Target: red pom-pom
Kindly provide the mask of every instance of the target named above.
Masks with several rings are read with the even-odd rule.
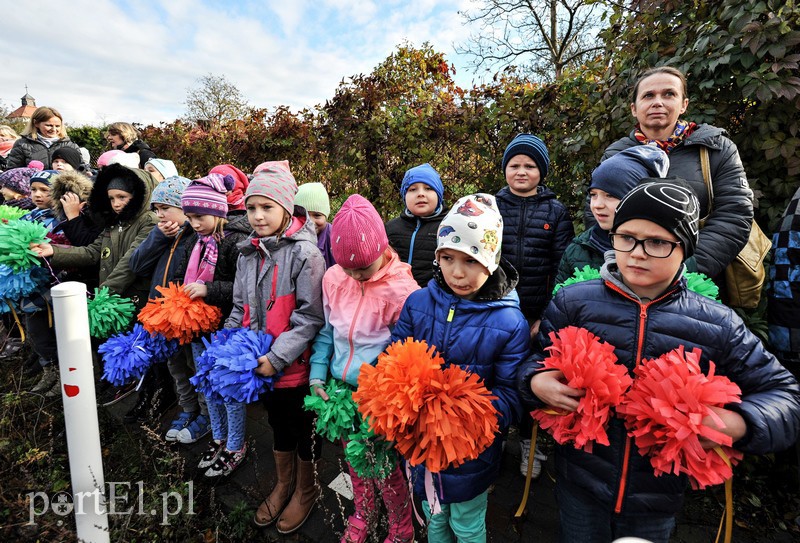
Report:
[[[538,409],[531,413],[543,429],[547,429],[559,444],[573,443],[576,448],[591,453],[595,442],[605,445],[609,445],[606,429],[612,408],[621,402],[623,394],[633,382],[625,366],[618,364],[613,345],[605,343],[586,329],[570,326],[550,335],[552,345],[547,349],[550,354],[543,362],[545,369],[556,369],[562,371],[569,387],[586,391],[575,412],[556,412],[552,408]]]
[[[191,299],[181,286],[175,283],[171,283],[166,287],[156,287],[163,297],[150,299],[140,312],[138,318],[146,330],[152,334],[159,333],[169,340],[178,339],[181,344],[188,344],[194,337],[217,330],[222,314],[220,309],[204,302],[201,298]]]
[[[667,473],[687,473],[694,489],[722,483],[732,476],[732,469],[716,451],[703,449],[699,440],[700,435],[721,444],[721,448],[733,465],[743,457],[741,453],[731,448],[732,438],[701,423],[704,418],[710,415],[721,428],[723,423],[710,407],[723,407],[727,404],[740,402],[740,388],[726,377],[715,374],[715,365],[710,361],[708,376],[702,374],[699,364],[702,351],[698,348],[686,354],[682,346],[655,359],[647,360],[635,369],[636,378],[624,401],[616,410],[623,416],[629,433],[634,439],[640,453],[649,456],[656,475]]]

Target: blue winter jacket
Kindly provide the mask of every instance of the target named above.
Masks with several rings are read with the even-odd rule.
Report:
[[[182,284],[183,276],[178,276],[178,271],[186,253],[191,251],[198,237],[187,221],[182,227],[175,238],[167,238],[159,228],[153,228],[147,238],[136,248],[129,261],[129,267],[136,275],[151,278],[149,298],[155,298],[161,296],[156,289],[157,286],[165,286],[170,282],[176,281]]]
[[[426,287],[409,295],[392,334],[391,341],[404,340],[409,337],[425,341],[436,348],[447,364],[455,364],[478,375],[497,398],[493,403],[498,411],[500,431],[493,444],[476,459],[434,475],[434,485],[441,503],[456,503],[469,500],[486,491],[499,473],[501,452],[501,435],[521,414],[515,383],[516,369],[528,354],[529,328],[519,309],[518,298],[514,289],[518,274],[506,261],[502,261],[501,266],[489,279],[474,300],[466,300],[454,295],[441,278],[441,272],[435,266],[435,276]],[[412,478],[417,494],[424,498],[424,466],[412,467]]]
[[[570,325],[585,328],[615,348],[616,357],[631,371],[643,359],[655,358],[682,345],[687,352],[697,347],[702,350],[701,369],[707,374],[710,359],[715,363],[717,374],[727,376],[742,389],[742,403],[727,405],[727,409],[738,412],[747,423],[747,434],[733,446],[744,453],[761,454],[788,448],[795,442],[800,431],[800,387],[795,379],[748,329],[735,312],[723,305],[686,289],[686,280],[682,277],[657,298],[644,304],[621,281],[613,260],[601,268],[602,279],[579,283],[560,289],[544,313],[539,339],[542,345],[520,368],[518,383],[522,400],[531,409],[544,406],[531,392],[530,379],[541,367],[545,354],[543,349],[551,344],[548,334]],[[640,455],[632,440],[628,441],[622,419],[613,418],[607,430],[611,446],[595,445],[591,454],[576,449],[571,445],[557,446],[556,462],[557,482],[574,492],[590,496],[619,512],[636,515],[672,515],[681,509],[683,494],[688,482],[686,476],[664,475],[656,477],[648,459]]]
[[[531,321],[539,319],[550,298],[562,256],[574,235],[574,230],[568,211],[551,190],[539,185],[537,195],[522,197],[513,194],[507,186],[496,194],[497,205],[503,218],[502,254],[518,271],[520,279],[517,286],[521,309],[526,318]]]

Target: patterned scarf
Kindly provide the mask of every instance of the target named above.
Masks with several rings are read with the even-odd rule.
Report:
[[[678,120],[673,134],[666,140],[658,140],[650,139],[642,133],[639,125],[637,123],[635,130],[635,136],[637,140],[643,144],[655,144],[668,154],[673,148],[677,146],[693,133],[697,126],[696,123],[683,120]]]
[[[217,242],[213,234],[212,235],[202,236],[198,235],[198,240],[193,247],[189,262],[184,277],[184,284],[189,284],[195,282],[203,284],[213,281],[218,255],[218,249]]]

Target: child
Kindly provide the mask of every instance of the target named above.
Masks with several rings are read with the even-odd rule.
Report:
[[[62,172],[53,179],[51,190],[53,212],[59,222],[54,228],[52,233],[66,239],[69,245],[82,246],[88,245],[98,237],[103,229],[104,219],[101,213],[95,212],[89,207],[88,203],[93,187],[92,181],[84,175],[77,172]],[[97,282],[97,272],[88,273],[84,270],[81,281],[88,281],[87,286],[93,288]],[[58,241],[63,244],[64,239]]]
[[[701,364],[706,372],[710,360],[716,364],[716,373],[727,377],[741,388],[741,403],[714,409],[725,425],[722,429],[708,416],[703,423],[732,437],[734,448],[753,455],[788,448],[800,433],[800,388],[792,375],[784,369],[730,308],[687,290],[683,276],[684,260],[692,255],[698,243],[698,202],[690,188],[654,179],[646,179],[624,197],[618,206],[610,236],[614,250],[601,270],[602,280],[585,281],[559,290],[544,315],[539,348],[520,369],[518,386],[529,409],[548,405],[559,410],[574,411],[583,392],[565,385],[560,371],[541,371],[549,334],[570,326],[583,327],[614,347],[619,360],[631,372],[642,360],[656,358],[680,346],[703,349]],[[665,473],[656,478],[648,458],[640,456],[620,418],[612,418],[607,429],[610,446],[595,443],[591,454],[570,445],[557,446],[557,469],[556,490],[560,512],[561,541],[604,542],[626,536],[643,538],[656,543],[668,541],[688,478]],[[718,444],[706,439],[701,443],[706,450]]]
[[[622,198],[644,178],[662,178],[666,176],[669,166],[668,155],[658,147],[648,145],[632,147],[621,152],[602,162],[592,173],[592,178],[588,191],[591,212],[597,222],[594,226],[586,230],[572,241],[563,254],[555,281],[557,285],[572,277],[576,269],[583,269],[586,265],[598,270],[604,264],[604,252],[612,250],[608,233],[613,223],[616,206]]]
[[[37,170],[30,168],[14,168],[0,173],[0,193],[3,198],[2,204],[7,206],[14,207],[26,210],[34,210],[35,206],[30,198],[30,178]]]
[[[175,176],[166,179],[154,188],[150,203],[159,220],[156,228],[152,229],[146,240],[135,250],[130,259],[130,269],[138,275],[151,278],[149,299],[161,296],[156,286],[167,286],[168,282],[180,281],[184,278],[176,273],[185,255],[198,239],[181,208],[181,196],[191,181],[186,178]],[[183,350],[167,361],[166,368],[174,381],[182,414],[172,423],[165,437],[168,441],[175,441],[179,431],[184,428],[194,413],[207,412],[199,403],[198,395],[189,381],[189,376],[194,374],[191,356],[187,357],[187,350]],[[168,408],[172,395],[172,386],[166,379],[162,364],[155,364],[152,373],[148,372],[140,390],[138,401],[124,417],[125,422],[143,421],[152,404],[156,411]]]
[[[535,337],[539,324],[540,316],[550,297],[561,258],[574,233],[568,211],[552,191],[542,184],[548,173],[550,162],[548,150],[543,141],[532,134],[518,134],[506,148],[502,161],[502,171],[508,185],[497,193],[497,204],[504,221],[503,241],[504,255],[519,273],[520,281],[517,287],[521,309],[529,324],[531,338]],[[531,444],[532,420],[526,413],[520,421],[519,432],[521,454],[520,473],[527,475],[529,452]],[[548,458],[536,446],[532,476],[535,480],[541,474],[542,462]]]
[[[233,286],[238,252],[237,244],[246,239],[250,232],[246,216],[241,216],[228,224],[226,218],[228,213],[227,194],[234,185],[234,178],[213,173],[191,182],[183,192],[181,199],[182,209],[192,228],[197,235],[191,249],[185,252],[182,263],[178,270],[178,277],[183,277],[184,289],[192,299],[200,297],[207,303],[221,308],[223,316],[229,314],[232,307]],[[199,394],[199,411],[181,413],[173,423],[165,436],[168,441],[174,439],[181,443],[194,443],[212,431],[212,416],[203,411],[206,405]],[[202,344],[196,340],[184,351],[187,358],[191,349],[190,371],[193,376],[196,365],[194,361],[203,350]],[[237,464],[243,460],[246,450],[242,442],[241,448],[235,449]],[[182,423],[184,428],[177,429]]]
[[[431,165],[426,163],[409,169],[402,180],[400,191],[405,210],[400,215],[386,224],[386,229],[390,245],[397,251],[402,261],[410,264],[415,279],[420,287],[425,287],[433,276],[433,264],[436,247],[436,232],[448,209],[444,205],[444,188],[440,176]]]
[[[313,224],[303,209],[294,205],[297,184],[291,173],[279,167],[267,167],[252,178],[245,194],[247,215],[254,232],[248,240],[239,245],[241,253],[237,265],[233,312],[225,323],[226,327],[246,327],[267,332],[274,338],[270,351],[259,359],[257,372],[266,376],[280,375],[272,390],[263,399],[273,433],[277,484],[255,513],[254,522],[261,527],[277,523],[277,530],[284,534],[294,532],[305,522],[319,494],[315,479],[315,459],[319,459],[321,444],[313,444],[313,415],[304,410],[303,403],[308,387],[310,344],[324,323],[321,290],[324,262],[316,246]],[[237,429],[229,419],[226,445],[224,432],[214,434],[217,451],[208,451],[218,456],[211,469],[223,469],[230,461],[231,440],[244,432],[243,420]]]
[[[336,261],[343,263],[329,268],[323,279],[323,303],[325,314],[325,325],[314,342],[310,378],[312,391],[327,401],[327,395],[321,387],[329,374],[356,387],[362,364],[376,364],[377,356],[388,346],[391,331],[409,294],[419,288],[414,279],[409,265],[400,261],[396,252],[389,248],[382,221],[374,207],[363,196],[351,195],[336,215],[331,234],[334,241],[332,246]],[[381,482],[360,478],[348,463],[354,495],[355,514],[349,518],[343,541],[357,543],[366,542],[368,525],[374,514],[374,488],[379,487],[389,515],[389,534],[385,540],[392,542],[411,542],[414,534],[411,515],[411,504],[402,470],[396,465],[387,480]]]
[[[51,231],[56,222],[55,216],[51,207],[51,184],[53,177],[59,173],[54,170],[44,170],[36,172],[32,175],[29,182],[30,190],[30,199],[36,208],[19,219],[31,222],[37,222],[43,225],[47,228],[48,232]]]
[[[82,161],[82,157],[80,152],[78,149],[70,147],[60,147],[53,152],[52,157],[52,169],[60,172],[65,171],[78,171],[81,169]]]
[[[179,175],[175,165],[171,160],[155,158],[150,158],[145,164],[144,169],[150,173],[154,178],[159,183],[168,178],[174,177],[178,177]]]
[[[514,288],[518,279],[517,271],[501,255],[503,221],[492,195],[476,194],[459,199],[439,226],[434,279],[427,287],[410,295],[392,332],[391,342],[411,337],[425,341],[442,355],[447,364],[454,364],[479,375],[497,399],[492,402],[497,409],[500,427],[493,444],[476,459],[433,475],[433,486],[442,510],[431,515],[428,530],[428,542],[469,541],[485,541],[486,533],[487,490],[499,474],[503,435],[520,414],[515,379],[517,368],[528,354],[529,328],[519,308],[519,301]],[[415,492],[431,504],[433,496],[426,495],[424,466],[411,468]],[[431,514],[426,504],[426,514]]]
[[[330,213],[330,201],[327,191],[322,183],[317,182],[300,184],[295,200],[295,205],[305,208],[309,216],[314,223],[317,237],[317,245],[323,255],[327,269],[336,263],[331,250],[331,227],[327,220]]]
[[[217,173],[224,176],[229,175],[234,179],[234,188],[228,192],[227,197],[229,211],[228,218],[230,222],[234,216],[246,215],[244,197],[245,192],[249,184],[249,179],[246,174],[236,167],[230,164],[222,164],[212,168],[209,173]]]

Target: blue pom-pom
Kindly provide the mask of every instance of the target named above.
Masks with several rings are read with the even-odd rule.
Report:
[[[176,339],[168,340],[161,334],[157,333],[149,336],[147,346],[147,348],[151,355],[153,363],[160,363],[165,362],[174,356],[178,351],[180,347],[180,342]]]
[[[190,380],[200,393],[230,402],[249,403],[257,400],[260,394],[272,389],[275,378],[258,375],[255,371],[258,365],[257,359],[269,352],[273,336],[243,328],[220,330],[212,336],[211,341],[203,340],[206,349],[202,355],[196,359],[196,374]]]
[[[122,385],[132,380],[141,378],[149,367],[152,361],[152,355],[148,347],[150,340],[150,335],[140,324],[136,324],[131,332],[118,334],[110,338],[98,348],[104,362],[104,369],[103,378],[116,386]]]
[[[0,298],[16,301],[39,292],[49,286],[50,282],[51,276],[48,270],[40,266],[36,266],[16,272],[9,266],[0,263]]]

